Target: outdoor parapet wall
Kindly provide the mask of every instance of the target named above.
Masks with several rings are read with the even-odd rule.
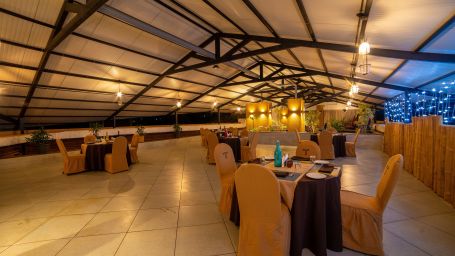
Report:
[[[90,133],[88,128],[84,129],[62,129],[60,130],[56,129],[52,129],[48,131],[54,138],[66,139],[75,138],[82,138],[86,135]],[[179,125],[182,127],[182,131],[196,131],[201,128],[212,129],[216,129],[220,127],[229,127],[242,128],[246,126],[244,124],[234,123],[224,123],[218,124],[186,124]],[[25,143],[25,137],[29,137],[31,134],[23,134],[19,135],[8,135],[0,137],[0,147],[8,146],[18,144]],[[116,135],[119,133],[123,135],[127,135],[136,133],[136,127],[130,127],[105,128],[101,129],[99,133],[100,136],[105,136],[107,132],[109,136]],[[165,126],[144,126],[144,133],[156,133],[173,132],[174,130],[172,125],[167,125]]]

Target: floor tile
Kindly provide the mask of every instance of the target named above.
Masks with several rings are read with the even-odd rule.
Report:
[[[139,209],[144,201],[145,197],[146,196],[125,196],[123,197],[116,197],[111,200],[101,211],[104,212],[116,211],[135,210]]]
[[[444,232],[438,230],[426,224],[412,220],[403,221],[386,224],[383,226],[386,230],[403,239],[407,242],[432,255],[445,256],[454,255],[455,249],[455,236],[452,236]]]
[[[0,223],[0,246],[10,245],[14,243],[35,229],[46,221],[46,218],[42,218],[38,219],[19,220],[4,222]]]
[[[57,214],[62,215],[79,214],[96,213],[100,211],[111,199],[109,198],[88,198],[90,199],[85,199],[75,200],[69,205],[60,212]]]
[[[71,239],[58,239],[56,240],[52,240],[37,242],[22,244],[17,244],[10,247],[4,251],[0,255],[3,256],[19,256],[17,255],[26,256],[43,256],[56,255]]]
[[[53,217],[43,224],[38,228],[29,234],[19,241],[19,243],[24,243],[47,240],[73,237],[93,218],[94,214],[86,214],[84,215],[74,215]]]
[[[216,204],[209,204],[207,205],[201,205],[181,206],[180,209],[179,219],[178,223],[179,227],[182,226],[192,226],[196,225],[207,224],[218,223],[223,221],[223,219]]]
[[[214,195],[212,191],[200,191],[196,192],[182,192],[181,195],[181,199],[180,204],[185,206],[186,205],[208,204],[210,204],[216,203],[216,201]]]
[[[178,208],[162,208],[158,209],[153,209],[139,210],[139,211],[129,231],[140,231],[147,230],[162,229],[173,228],[177,227],[177,220],[179,216]]]
[[[78,236],[101,235],[102,234],[118,233],[127,232],[137,212],[135,211],[118,211],[116,212],[106,212],[98,213],[78,234]]]
[[[174,254],[176,231],[175,229],[161,229],[163,230],[158,230],[137,232],[127,233],[116,255],[117,256],[137,256],[150,255],[153,251],[153,255],[168,256],[173,256]]]
[[[153,195],[149,194],[149,195],[145,200],[141,208],[143,209],[156,208],[161,208],[178,207],[179,205],[180,197],[180,193],[176,193],[172,194],[163,194]]]
[[[448,214],[434,215],[415,219],[418,221],[423,222],[435,228],[439,229],[452,235],[455,236],[455,213],[451,213],[453,214]]]
[[[48,217],[50,217],[54,216],[65,208],[73,202],[71,201],[55,201],[53,202],[40,202],[36,204],[31,207],[26,209],[20,213],[14,216],[14,219],[37,218]]]
[[[175,256],[183,255],[188,256],[197,256],[214,255],[225,254],[235,252],[232,246],[224,223],[218,223],[220,224],[203,225],[199,226],[185,227],[178,228]]]
[[[77,256],[81,255],[88,256],[95,256],[104,255],[102,256],[114,255],[120,244],[125,234],[113,234],[92,236],[82,237],[77,237],[71,240],[60,252],[57,256]]]

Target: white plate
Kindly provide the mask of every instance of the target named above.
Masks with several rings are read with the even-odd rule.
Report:
[[[317,164],[329,164],[330,162],[326,160],[315,160],[314,163]]]
[[[321,173],[313,172],[308,172],[310,173],[306,173],[306,176],[313,179],[322,179],[326,178],[326,175]]]
[[[271,161],[269,160],[274,160],[274,156],[265,156],[265,160]]]

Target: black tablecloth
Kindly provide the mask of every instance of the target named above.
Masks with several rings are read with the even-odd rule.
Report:
[[[333,135],[333,141],[335,157],[345,157],[346,155],[345,144],[346,140],[346,136],[341,134],[335,134],[337,135]],[[310,139],[315,142],[318,143],[318,138],[316,134],[311,134]]]
[[[329,249],[335,251],[342,251],[342,229],[341,214],[340,191],[340,176],[336,177],[331,177],[321,180],[315,180],[304,177],[299,181],[294,192],[293,205],[291,213],[291,244],[290,255],[301,255],[302,250],[306,248],[310,249],[315,255],[327,255],[326,250]],[[240,223],[240,213],[235,186],[234,188],[230,216],[230,220],[238,226]]]
[[[238,137],[219,137],[219,143],[224,143],[229,145],[232,149],[235,159],[237,162],[241,161],[241,145],[240,138]]]
[[[306,248],[310,249],[315,255],[327,255],[326,249],[337,251],[342,251],[342,229],[341,214],[340,191],[340,177],[331,177],[321,180],[314,180],[306,177],[302,177],[295,190],[294,195],[293,205],[291,213],[291,248],[290,255],[301,255],[302,250]]]
[[[85,165],[86,170],[104,170],[104,158],[106,154],[112,153],[112,143],[107,143],[103,144],[87,144],[86,152]],[[126,155],[128,164],[130,166],[132,162],[129,150],[127,145]]]

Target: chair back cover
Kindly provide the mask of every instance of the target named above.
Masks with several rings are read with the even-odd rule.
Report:
[[[210,131],[207,131],[206,134],[207,143],[208,147],[208,157],[209,163],[213,163],[214,161],[214,150],[216,146],[219,142],[217,137],[215,133]]]
[[[321,154],[321,159],[333,159],[335,158],[333,142],[333,135],[331,132],[327,131],[321,131],[318,135],[318,143],[320,148]]]
[[[248,137],[248,131],[245,127],[245,129],[242,129],[240,133],[240,137]]]
[[[127,140],[125,137],[121,136],[115,139],[113,143],[112,150],[112,166],[124,166],[128,166],[126,156],[127,144]]]
[[[95,135],[91,134],[89,134],[85,136],[84,139],[84,144],[88,143],[92,143],[96,142],[96,138],[97,139]]]
[[[136,147],[137,149],[139,142],[139,135],[135,134],[132,136],[131,145],[131,147]]]
[[[329,127],[329,129],[328,127],[326,131],[330,132],[334,134],[338,132],[335,128],[331,127]]]
[[[219,143],[221,144],[217,144],[214,150],[214,155],[216,166],[217,171],[221,181],[222,183],[224,179],[232,179],[235,171],[237,168],[234,155],[233,154],[232,148],[228,145],[224,143]]]
[[[214,154],[217,172],[220,179],[220,187],[219,208],[220,212],[225,216],[229,216],[231,208],[233,191],[234,183],[234,174],[237,168],[234,157],[233,152],[230,146],[224,143],[220,143],[215,147]]]
[[[357,140],[361,129],[359,129],[361,128],[357,129],[353,142],[355,145]]]
[[[319,147],[315,142],[308,140],[303,140],[299,142],[299,143],[296,150],[296,156],[308,158],[311,156],[316,156],[317,161],[318,160],[321,159],[321,151]]]
[[[64,158],[65,159],[69,158],[68,157],[68,154],[65,146],[64,145],[64,144],[61,139],[56,139],[56,142],[60,152]]]
[[[396,154],[389,159],[385,167],[380,181],[377,187],[376,192],[376,199],[381,209],[380,210],[384,211],[393,191],[398,179],[403,166],[403,156],[400,154]]]
[[[296,129],[294,130],[297,140],[297,145],[299,143],[301,139],[299,131]]]
[[[259,137],[259,133],[254,133],[250,144],[249,143],[250,151],[250,158],[256,158],[256,148],[258,143]]]
[[[280,189],[278,181],[274,174],[268,169],[262,166],[254,164],[243,164],[235,173],[235,183],[241,215],[241,221],[244,222],[275,223],[279,224],[281,216],[281,202]]]

